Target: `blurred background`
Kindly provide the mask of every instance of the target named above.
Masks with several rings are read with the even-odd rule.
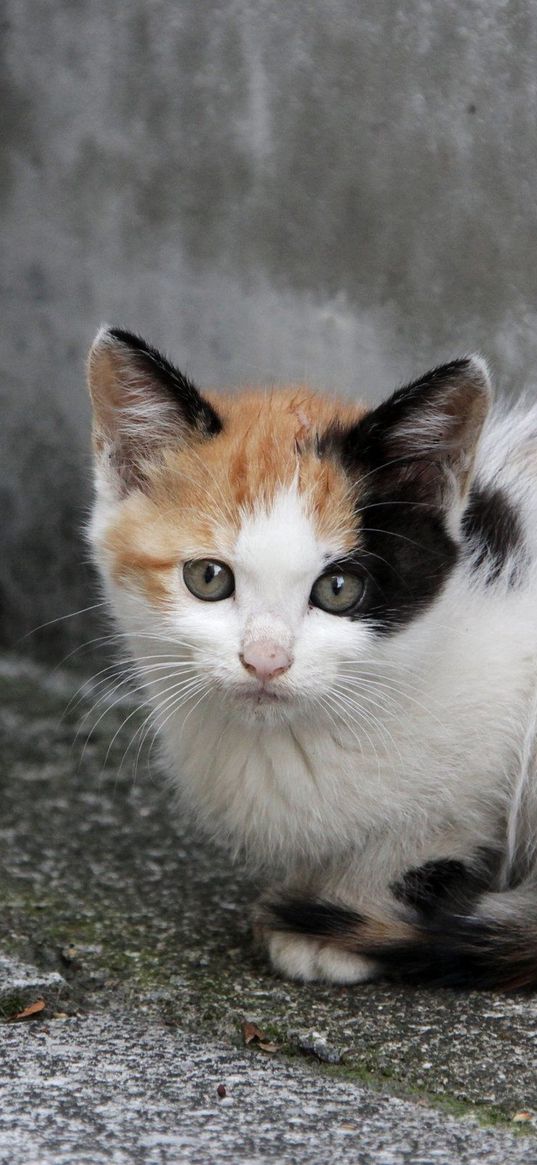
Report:
[[[117,6],[106,0],[4,0],[2,28],[2,334],[0,641],[7,647],[57,659],[100,631],[91,612],[29,631],[98,600],[81,535],[90,499],[89,416],[84,385],[85,351],[102,320],[138,330],[167,353],[202,386],[306,380],[354,397],[376,400],[399,383],[450,356],[477,348],[490,359],[499,391],[516,393],[536,382],[537,330],[537,6],[529,0],[404,0],[324,0],[286,4],[276,0],[132,0]]]

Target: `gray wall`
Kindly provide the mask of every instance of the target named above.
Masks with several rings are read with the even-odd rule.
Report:
[[[13,644],[32,627],[93,601],[78,532],[88,503],[88,413],[83,384],[84,351],[101,319],[129,326],[166,348],[202,385],[302,379],[372,399],[431,363],[475,347],[489,356],[502,388],[531,382],[536,353],[537,5],[529,0],[318,0],[127,0],[119,5],[106,0],[5,0],[3,96],[6,153],[1,175],[4,224],[2,305],[3,333],[0,503],[4,524],[0,573],[2,642]],[[92,633],[88,616],[59,623],[22,641],[24,649],[59,652]]]

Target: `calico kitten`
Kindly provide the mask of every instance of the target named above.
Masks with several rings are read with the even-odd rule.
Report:
[[[141,339],[122,330],[101,330],[89,359],[97,487],[91,538],[109,600],[146,692],[173,776],[209,830],[266,863],[279,883],[259,904],[255,923],[279,972],[303,980],[358,982],[386,972],[438,982],[506,987],[537,985],[537,949],[535,725],[537,710],[537,406],[489,416],[490,388],[485,362],[474,355],[437,368],[373,409],[315,394],[306,388],[202,395],[190,380]]]

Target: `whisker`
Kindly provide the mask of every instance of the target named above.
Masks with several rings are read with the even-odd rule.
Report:
[[[130,713],[117,729],[109,744],[108,749],[103,764],[103,769],[105,768],[112,748],[119,734],[134,715],[140,713],[140,706],[137,705]],[[169,693],[169,698],[184,688],[188,691],[189,687],[199,682],[199,676],[187,681],[183,681],[164,690],[162,697]],[[148,719],[154,714],[155,708],[150,708],[148,715]],[[137,735],[136,733],[127,747],[130,748]],[[126,754],[125,753],[121,763],[122,764]]]
[[[126,680],[136,678],[143,675],[147,671],[153,671],[160,667],[165,668],[190,666],[187,661],[179,661],[175,654],[170,653],[169,657],[165,653],[136,658],[131,661],[115,661],[91,676],[86,678],[70,699],[60,719],[61,724],[66,715],[73,711],[85,699],[87,694],[94,694],[99,688],[107,685],[111,676],[115,673],[121,675],[123,669],[130,669],[130,673]],[[146,661],[155,660],[164,660],[168,657],[171,662],[153,663],[146,664]],[[103,680],[98,678],[104,676]],[[89,688],[89,692],[84,691]]]
[[[178,693],[174,691],[156,707],[150,709],[148,714],[129,745],[122,759],[121,766],[126,755],[135,739],[136,735],[140,734],[140,740],[135,761],[134,772],[134,780],[136,779],[141,752],[150,730],[156,719],[162,712],[171,707],[176,711],[202,688],[206,682],[203,677],[197,677],[196,682]],[[163,725],[157,723],[147,760],[147,768],[150,764],[152,749]]]
[[[430,547],[426,547],[423,545],[403,534],[387,529],[379,529],[362,527],[360,532],[367,533],[375,533],[383,535],[387,535],[401,539],[427,553],[428,554],[434,554]]]
[[[124,748],[117,772],[118,778],[121,773],[129,752],[140,735],[142,745],[145,738],[144,728],[148,730],[153,718],[155,714],[155,709],[150,707],[142,722],[136,729]],[[166,706],[168,703],[176,698],[175,693],[166,698],[159,707]],[[120,726],[118,733],[122,731],[125,727],[131,717],[127,717]],[[136,769],[133,775],[133,784],[136,779]],[[141,707],[136,710],[141,712]]]
[[[168,722],[186,702],[196,696],[198,692],[205,688],[200,698],[187,715],[182,726],[183,727],[190,714],[198,705],[203,697],[211,691],[211,686],[206,681],[202,680],[200,684],[184,696],[182,695],[177,699],[171,698],[171,709],[169,701],[163,710],[168,709],[168,713],[164,720],[156,725],[148,755],[147,763],[149,767],[154,746],[160,734]],[[149,726],[146,732],[149,732]]]
[[[354,693],[352,697],[345,693],[345,698],[349,704],[355,705],[356,710],[367,716],[369,724],[371,722],[388,742],[388,753],[390,760],[391,768],[395,769],[393,758],[394,749],[401,764],[401,768],[405,768],[400,748],[386,721],[381,720],[361,704],[362,697],[361,695],[357,701]],[[384,707],[380,701],[376,700],[372,703],[376,711],[387,716],[391,720],[397,719],[395,713],[388,708]]]
[[[188,646],[192,648],[193,644],[175,640],[168,635],[159,635],[154,632],[150,633],[146,633],[141,631],[134,632],[114,632],[95,637],[79,645],[62,658],[55,666],[51,674],[53,674],[77,654],[85,649],[99,644],[103,646],[107,644],[114,647],[118,645],[122,646],[121,640],[130,640],[134,637],[138,639],[148,639],[168,645],[173,644]]]
[[[336,715],[340,717],[346,728],[356,740],[364,757],[363,745],[354,727],[349,721],[348,717],[344,713],[340,706],[339,701],[336,700],[332,693],[328,692],[324,694],[324,698],[329,701],[331,707]],[[373,741],[367,730],[362,723],[361,728],[369,744],[377,763],[377,773],[379,780],[381,771],[380,760],[377,750]]]
[[[331,707],[326,698],[326,696],[317,693],[314,698],[315,702],[319,704],[325,710],[328,715],[330,720],[333,725],[336,732],[340,731],[337,726],[336,721],[331,711]],[[356,737],[362,753],[363,755],[363,743]]]
[[[212,690],[212,686],[206,682],[206,687],[202,695],[190,710],[182,723],[182,729],[184,729],[184,726],[192,713],[196,709],[203,698]],[[169,715],[167,719],[164,723],[167,723],[170,717]],[[164,726],[164,724],[160,726],[160,731]]]
[[[105,685],[105,689],[89,711],[83,717],[77,733],[77,737],[88,716],[93,712],[110,696],[117,693],[122,688],[126,688],[134,694],[145,690],[172,677],[173,672],[182,666],[193,670],[192,662],[176,663],[159,665],[155,664],[145,668],[136,675],[129,675],[121,680],[111,688],[108,686],[108,679],[102,680],[99,686]],[[171,675],[160,675],[150,681],[142,678],[146,674],[161,668]],[[123,699],[126,693],[122,695],[108,710]],[[142,679],[141,683],[135,686],[134,679]],[[96,728],[100,720],[95,724]]]
[[[20,638],[19,642],[23,642],[32,635],[46,628],[99,608],[106,606],[105,599],[101,601],[83,608],[58,617],[45,622],[38,626],[33,628]]]
[[[431,504],[428,502],[421,502],[409,500],[405,501],[395,500],[386,500],[384,501],[374,501],[358,508],[355,512],[357,515],[365,512],[369,509],[374,508],[374,509],[386,506],[403,506],[406,508],[415,508],[420,507],[431,511]]]
[[[98,726],[106,715],[111,711],[125,698],[122,694],[104,709],[93,726],[86,740],[82,751],[80,764],[83,761],[87,747],[92,737]],[[135,706],[127,717],[116,731],[109,745],[103,767],[106,765],[110,751],[119,733],[124,725],[135,715],[140,712],[140,704],[137,702]],[[79,736],[83,725],[87,719],[88,714],[94,709],[90,709],[90,712],[85,715],[75,737],[75,743]],[[150,685],[142,685],[135,691],[140,691]],[[188,680],[182,680],[178,682],[184,684],[188,683]],[[164,689],[163,695],[170,689]]]
[[[378,720],[368,708],[364,709],[362,704],[355,699],[339,691],[338,696],[351,710],[354,709],[366,719],[368,723],[376,728],[388,742],[388,746],[389,750],[394,749],[398,756],[402,768],[404,768],[404,762],[398,745],[386,724]],[[374,707],[378,708],[383,711],[382,706],[374,703]]]
[[[401,710],[401,700],[394,697],[401,694],[395,689],[388,689],[373,687],[370,685],[366,686],[353,682],[352,678],[346,677],[343,673],[342,677],[345,683],[341,684],[336,680],[335,689],[349,695],[352,694],[358,695],[362,698],[374,702],[383,696],[388,703],[385,710],[389,710],[389,704],[394,709]],[[392,690],[394,694],[390,694]]]
[[[404,463],[411,465],[415,463],[415,459],[409,453],[385,462],[378,466],[376,466],[360,477],[360,485],[376,474],[395,465]],[[421,453],[422,456],[429,451],[432,453],[440,451],[443,447],[440,445],[430,446],[430,450],[424,447]]]
[[[435,720],[439,726],[442,726],[442,722],[437,716],[432,707],[423,703],[405,687],[398,686],[392,677],[388,677],[383,681],[377,679],[346,674],[342,672],[345,677],[345,681],[356,688],[362,678],[367,688],[372,688],[396,694],[404,700],[407,700],[416,706],[428,716]]]

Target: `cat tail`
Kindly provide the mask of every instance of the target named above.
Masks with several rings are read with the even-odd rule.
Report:
[[[372,910],[356,911],[334,901],[284,894],[263,905],[264,924],[274,931],[292,933],[329,943],[341,951],[367,957],[377,962],[379,973],[411,983],[458,988],[492,989],[508,991],[537,988],[537,886],[534,880],[523,883],[515,889],[491,894],[478,889],[475,877],[455,861],[433,862],[407,873],[401,883],[392,889],[394,900]]]

